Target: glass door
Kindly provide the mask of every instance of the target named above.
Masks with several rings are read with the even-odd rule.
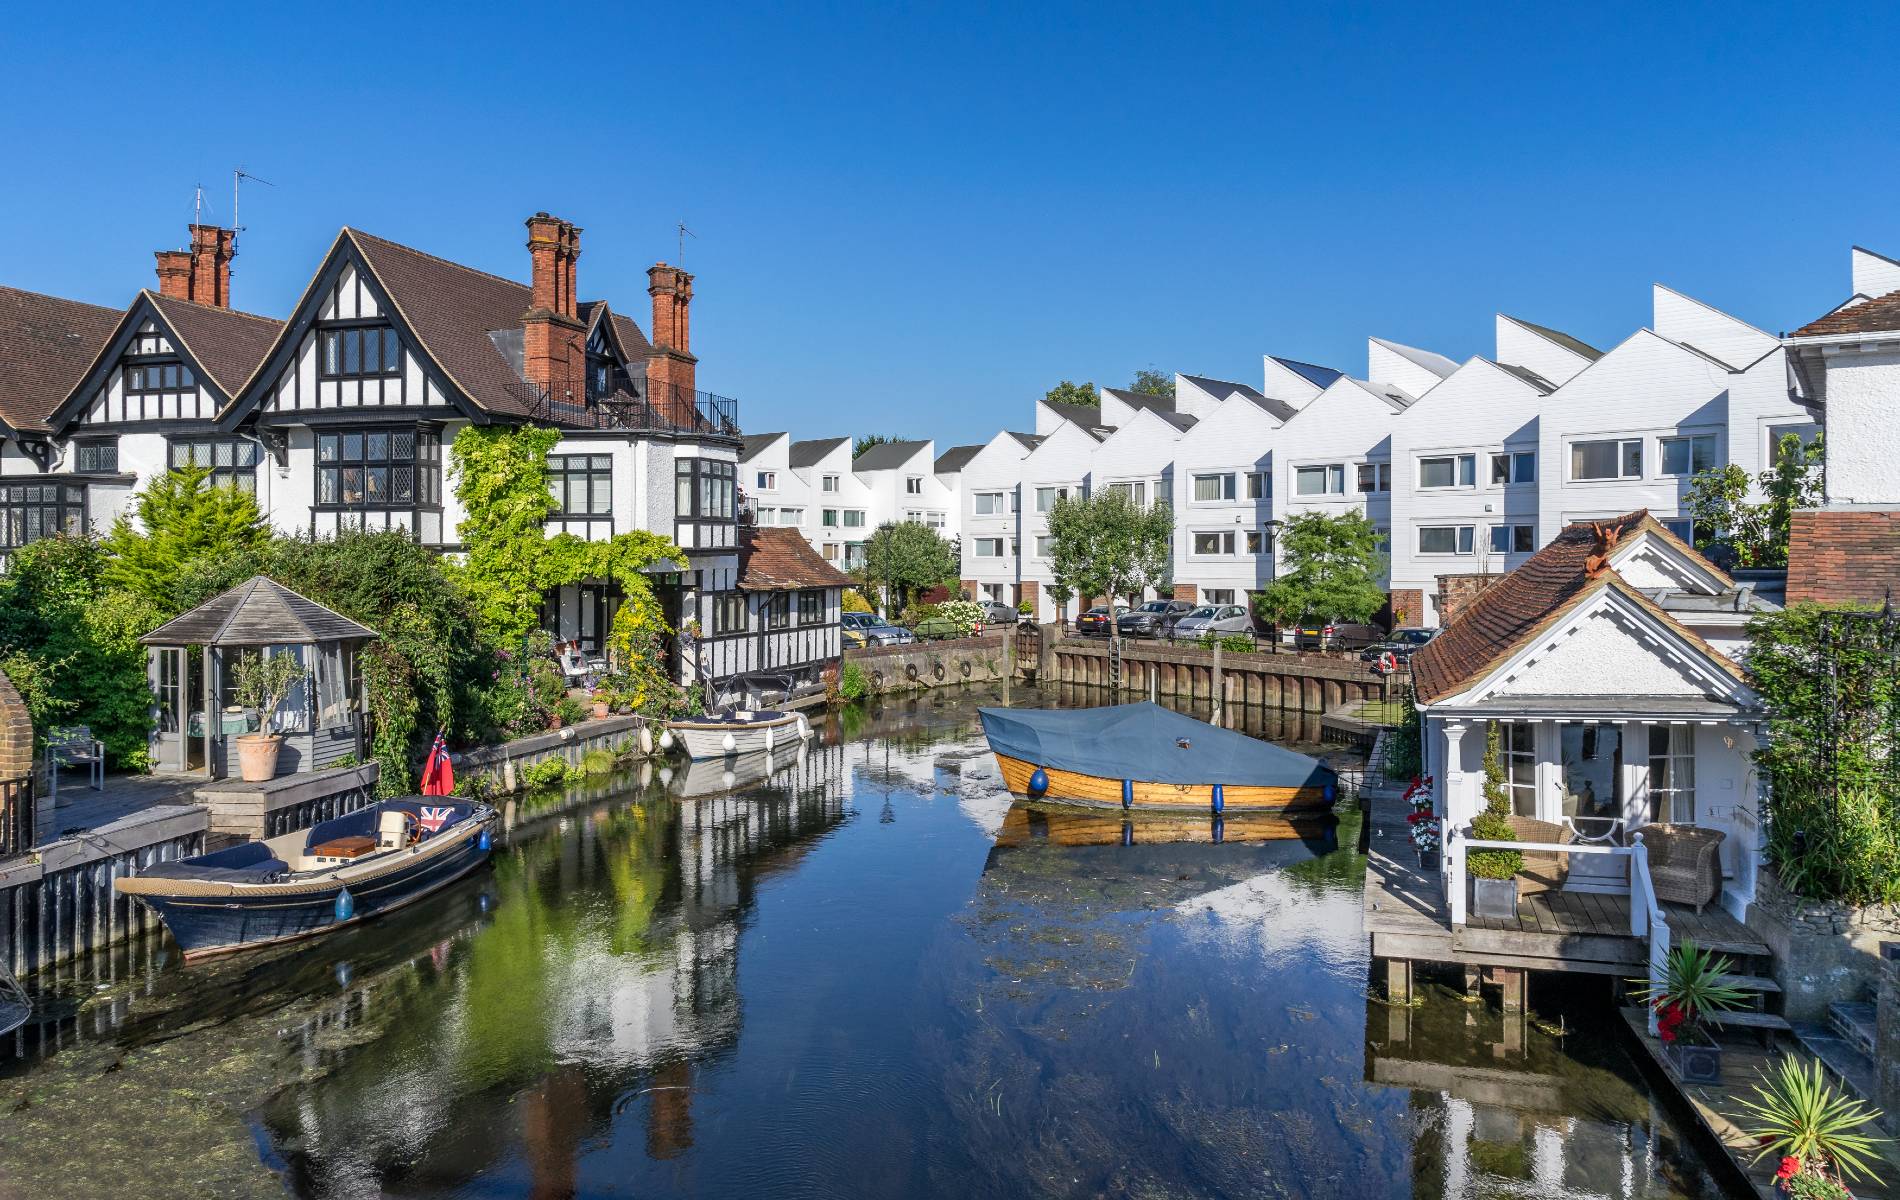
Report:
[[[158,771],[182,771],[188,769],[191,740],[187,733],[191,709],[190,674],[187,668],[187,650],[182,647],[153,647],[148,652],[148,676],[153,694],[151,749],[154,769]]]

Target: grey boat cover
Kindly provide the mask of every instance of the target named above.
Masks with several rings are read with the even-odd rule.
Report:
[[[979,713],[989,744],[994,752],[1042,767],[1111,779],[1173,784],[1301,788],[1336,786],[1336,773],[1311,757],[1171,711],[1150,702],[1086,709],[980,708]]]

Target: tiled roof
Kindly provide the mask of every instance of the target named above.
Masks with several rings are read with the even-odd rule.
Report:
[[[1585,597],[1604,587],[1614,587],[1697,643],[1701,641],[1609,568],[1591,577],[1586,561],[1597,551],[1597,537],[1591,522],[1568,525],[1554,540],[1467,605],[1434,640],[1412,658],[1412,667],[1417,699],[1428,703],[1455,694],[1486,676]],[[1617,532],[1618,545],[1626,545],[1637,531],[1665,540],[1682,552],[1695,555],[1643,509],[1598,523]],[[1739,678],[1740,667],[1711,648],[1711,657]],[[1726,583],[1726,577],[1711,567],[1711,572]]]
[[[1900,331],[1900,290],[1838,309],[1794,331],[1790,336],[1799,337],[1842,335],[1861,333]]]
[[[62,404],[123,316],[122,311],[12,288],[0,287],[0,420],[14,429],[45,430],[47,418]]]
[[[933,468],[935,474],[953,474],[961,471],[985,446],[975,445],[952,447],[937,458]]]
[[[891,441],[877,444],[868,448],[861,454],[854,457],[852,465],[854,470],[859,471],[895,469],[906,464],[926,446],[924,441]]]
[[[140,639],[146,645],[223,646],[252,646],[376,638],[376,631],[339,614],[260,574],[174,619]]]
[[[1892,592],[1900,592],[1900,510],[1840,509],[1836,510],[1799,510],[1792,514],[1786,599],[1791,603],[1803,602],[1881,604]]]
[[[797,529],[786,527],[741,527],[739,542],[739,589],[746,591],[774,591],[800,588],[843,587],[851,585],[850,579],[822,558]]]
[[[275,319],[169,297],[149,291],[145,293],[190,356],[225,396],[235,398],[267,355],[285,324]]]
[[[742,435],[739,461],[748,461],[778,440],[787,435],[783,432]]]
[[[1285,401],[1268,397],[1257,390],[1244,384],[1188,375],[1184,376],[1203,391],[1223,402],[1236,396],[1245,398],[1283,423],[1297,414],[1298,409]],[[1323,373],[1325,368],[1309,368]],[[1331,378],[1338,379],[1338,373],[1333,373]]]
[[[839,446],[848,444],[850,439],[839,437],[838,438],[816,439],[793,442],[789,449],[789,465],[793,468],[803,469],[816,465],[826,456],[835,451]]]

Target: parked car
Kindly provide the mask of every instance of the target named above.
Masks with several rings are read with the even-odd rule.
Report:
[[[1145,603],[1122,616],[1116,624],[1123,637],[1139,637],[1160,638],[1168,636],[1177,621],[1196,607],[1185,600],[1156,600]]]
[[[1252,634],[1253,620],[1246,608],[1236,605],[1203,605],[1192,610],[1177,620],[1170,636],[1176,640],[1196,640],[1209,634],[1224,636],[1232,634]]]
[[[916,640],[911,632],[887,622],[871,613],[857,612],[848,612],[841,615],[845,644],[854,646],[908,644]]]
[[[1426,644],[1438,633],[1439,629],[1417,628],[1396,628],[1386,639],[1367,648],[1360,656],[1363,661],[1377,661],[1389,652],[1399,664],[1407,663],[1412,655]]]
[[[985,599],[977,602],[982,612],[982,619],[985,625],[1014,624],[1018,618],[1018,611],[1015,606],[998,600]]]
[[[1097,605],[1080,614],[1076,620],[1076,630],[1078,634],[1086,636],[1108,636],[1110,631],[1109,622],[1120,618],[1128,610],[1126,605],[1116,604],[1112,616],[1107,606]]]
[[[1327,621],[1306,621],[1282,631],[1282,640],[1298,648],[1336,649],[1351,650],[1364,648],[1386,639],[1387,635],[1379,626],[1369,624]]]

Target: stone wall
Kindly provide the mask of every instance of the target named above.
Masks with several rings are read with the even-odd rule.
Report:
[[[571,768],[578,768],[585,754],[592,749],[630,750],[638,754],[655,753],[660,732],[657,721],[644,744],[640,741],[641,730],[651,723],[643,716],[622,715],[588,720],[574,725],[468,751],[451,757],[458,781],[467,776],[489,776],[492,788],[510,794],[521,788],[521,769],[550,758],[560,758]]]
[[[1006,678],[1012,670],[1013,629],[1002,628],[971,638],[861,648],[846,648],[844,661],[858,663],[875,692],[930,688],[954,684],[993,681]]]
[[[27,776],[34,769],[34,729],[25,704],[4,672],[0,672],[0,780],[11,780]]]
[[[1828,1004],[1838,1001],[1865,1001],[1875,996],[1881,979],[1880,942],[1900,938],[1900,909],[1884,906],[1855,907],[1796,896],[1782,888],[1772,867],[1763,867],[1758,877],[1756,896],[1747,913],[1747,923],[1771,947],[1775,956],[1774,975],[1783,992],[1784,1013],[1790,1020],[1824,1020]]]

